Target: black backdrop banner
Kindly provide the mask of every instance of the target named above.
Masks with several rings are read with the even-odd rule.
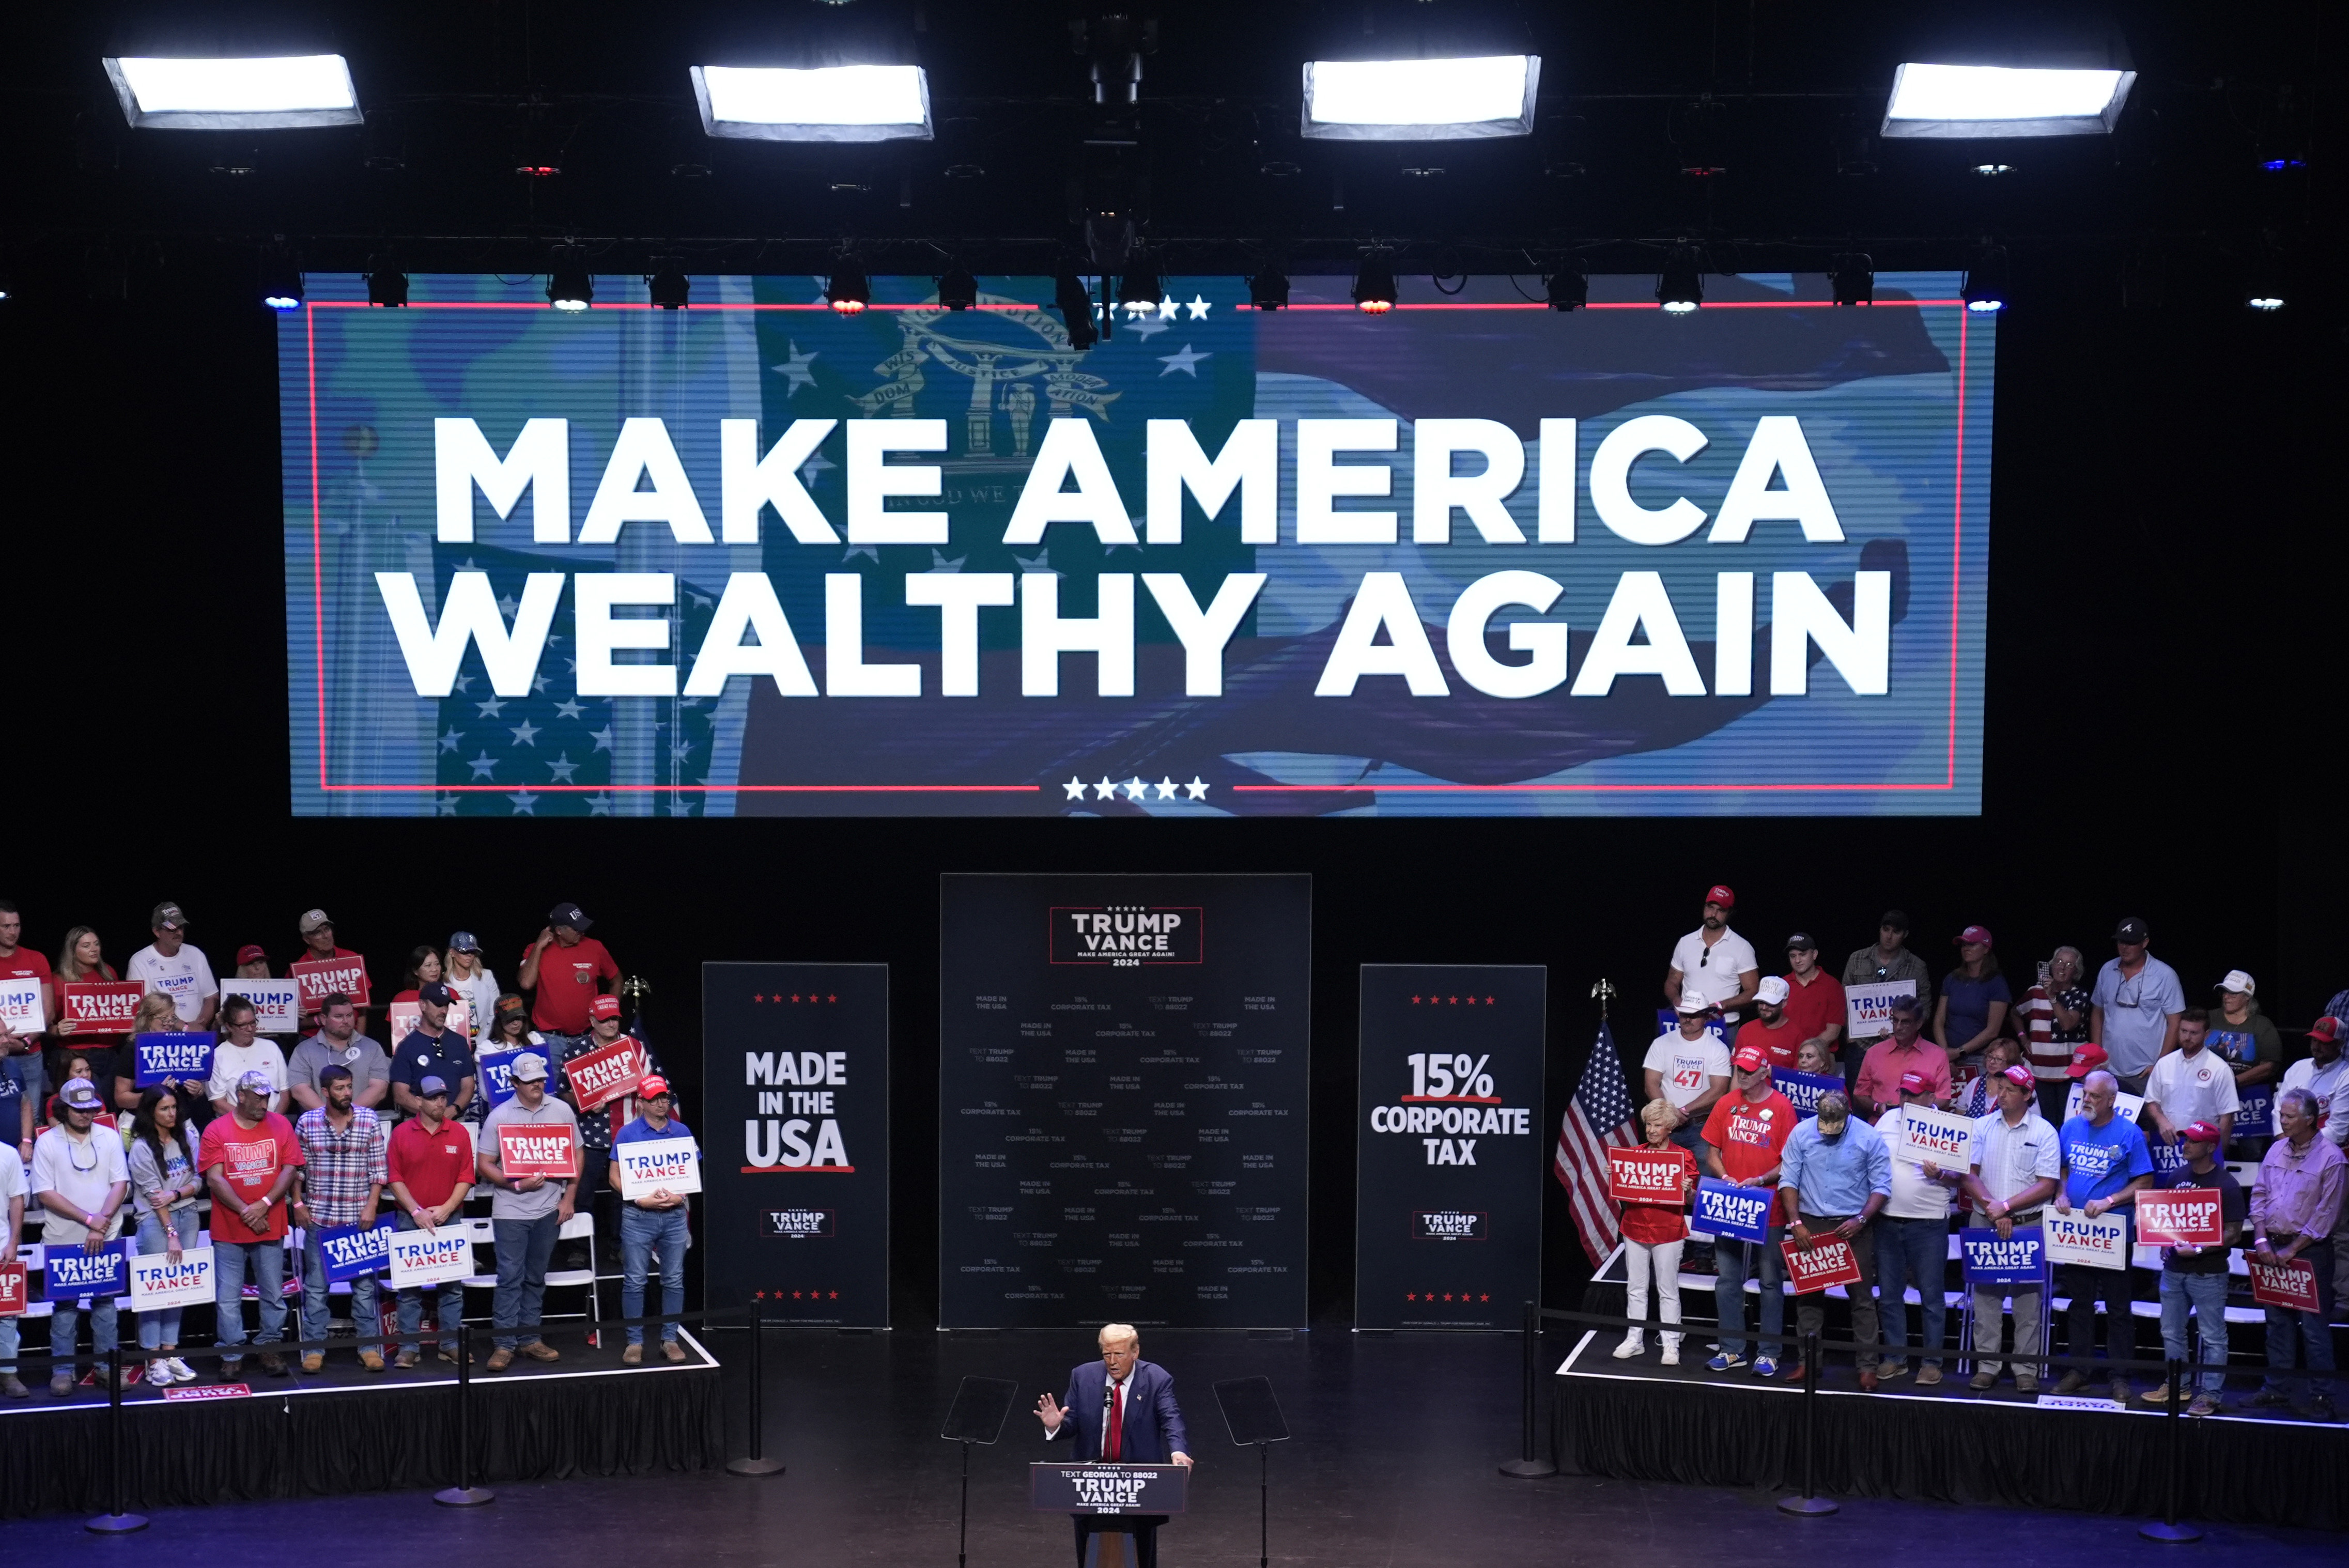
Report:
[[[946,1327],[1076,1327],[1111,1321],[1177,1327],[1299,1327],[1307,1322],[1307,1212],[1311,879],[1306,875],[947,875],[941,879],[940,1066],[940,1324]]]
[[[1547,968],[1539,965],[1362,965],[1361,978],[1356,1308],[1357,1328],[1515,1328],[1539,1282],[1543,1171],[1547,1149],[1543,1125]]]
[[[889,1324],[888,1155],[888,966],[876,964],[705,963],[703,966],[704,1121],[698,1132],[707,1194],[701,1245],[707,1299],[715,1305],[759,1305],[771,1322],[875,1328]]]

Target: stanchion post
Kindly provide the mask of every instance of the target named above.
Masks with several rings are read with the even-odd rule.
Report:
[[[457,1390],[458,1485],[435,1492],[433,1501],[446,1507],[476,1507],[495,1501],[495,1492],[473,1485],[471,1377],[472,1328],[461,1323],[458,1326]],[[445,1330],[445,1326],[436,1324],[436,1332]]]
[[[725,1468],[730,1474],[745,1477],[760,1477],[784,1473],[785,1467],[781,1461],[766,1458],[763,1453],[763,1313],[754,1305],[745,1311],[749,1346],[746,1358],[748,1380],[749,1458],[730,1460]],[[968,1455],[966,1447],[965,1460],[967,1470]]]
[[[1537,1301],[1524,1303],[1522,1367],[1521,1457],[1499,1466],[1500,1474],[1521,1479],[1537,1479],[1557,1475],[1558,1467],[1548,1460],[1538,1457],[1537,1434],[1541,1349],[1541,1316]]]
[[[2183,1543],[2199,1540],[2203,1534],[2198,1528],[2179,1522],[2178,1493],[2181,1482],[2180,1435],[2183,1408],[2186,1403],[2184,1382],[2188,1363],[2173,1357],[2168,1361],[2168,1398],[2165,1418],[2165,1501],[2163,1520],[2141,1525],[2140,1535],[2147,1539],[2169,1543]]]
[[[1819,1338],[1815,1332],[1803,1336],[1804,1374],[1801,1448],[1802,1490],[1799,1496],[1780,1499],[1776,1505],[1781,1512],[1802,1517],[1826,1516],[1838,1511],[1838,1503],[1816,1496],[1815,1470],[1816,1426],[1818,1380],[1821,1369]]]
[[[123,1534],[145,1529],[150,1522],[145,1516],[129,1513],[124,1507],[124,1468],[122,1451],[122,1369],[119,1338],[107,1353],[102,1370],[108,1383],[108,1512],[87,1521],[85,1529],[93,1533]],[[71,1361],[63,1364],[70,1370]]]

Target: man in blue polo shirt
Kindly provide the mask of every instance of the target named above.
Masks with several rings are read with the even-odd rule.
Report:
[[[2111,1072],[2098,1068],[2083,1079],[2082,1113],[2068,1119],[2060,1132],[2064,1177],[2054,1202],[2060,1213],[2078,1208],[2093,1219],[2116,1208],[2133,1208],[2136,1192],[2153,1184],[2153,1162],[2146,1140],[2134,1123],[2114,1113],[2119,1083]],[[2070,1297],[2067,1354],[2085,1358],[2095,1352],[2096,1304],[2104,1305],[2106,1357],[2116,1364],[2134,1357],[2131,1271],[2066,1263],[2060,1285]],[[2088,1381],[2086,1367],[2068,1367],[2054,1388],[2057,1395],[2073,1394]],[[2125,1373],[2116,1366],[2111,1381],[2111,1398],[2125,1402],[2133,1395]]]
[[[472,1098],[479,1070],[465,1036],[448,1027],[448,1012],[457,995],[443,982],[423,984],[418,992],[419,1026],[400,1041],[393,1055],[390,1076],[395,1106],[404,1116],[419,1116],[423,1108],[419,1087],[426,1078],[439,1078],[449,1088],[449,1115],[460,1116]]]
[[[652,1254],[659,1253],[663,1314],[682,1312],[684,1297],[683,1276],[685,1254],[690,1244],[687,1194],[657,1188],[648,1193],[623,1198],[620,1226],[624,1260],[622,1315],[630,1320],[644,1316],[644,1298]],[[616,1168],[619,1150],[636,1142],[657,1140],[692,1140],[690,1130],[670,1114],[674,1099],[666,1079],[657,1074],[643,1078],[636,1093],[643,1113],[613,1136]],[[663,1353],[668,1361],[679,1364],[688,1358],[678,1341],[679,1326],[671,1320],[661,1323]],[[643,1360],[643,1326],[630,1326],[622,1363],[635,1366]]]

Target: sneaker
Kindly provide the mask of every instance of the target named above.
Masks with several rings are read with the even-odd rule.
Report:
[[[2132,1387],[2126,1378],[2116,1376],[2112,1380],[2109,1389],[2110,1397],[2116,1402],[2126,1404],[2134,1396]]]
[[[2074,1368],[2066,1371],[2058,1381],[2053,1391],[2058,1397],[2071,1395],[2085,1386],[2087,1380],[2085,1373],[2079,1369]]]
[[[2189,1416],[2208,1418],[2221,1413],[2222,1404],[2217,1397],[2205,1393],[2198,1396],[2188,1408]]]
[[[687,1354],[678,1341],[672,1339],[662,1341],[663,1353],[665,1359],[673,1364],[682,1364],[688,1359]]]
[[[1944,1378],[1941,1367],[1929,1363],[1920,1367],[1917,1373],[1917,1384],[1920,1387],[1930,1387],[1939,1385]]]
[[[2170,1391],[2168,1383],[2165,1380],[2146,1391],[2142,1396],[2143,1400],[2149,1404],[2160,1406],[2167,1405],[2170,1399]]]
[[[2316,1394],[2304,1402],[2293,1406],[2294,1413],[2304,1419],[2330,1423],[2339,1419],[2327,1394]]]
[[[1742,1356],[1724,1351],[1713,1357],[1706,1364],[1707,1369],[1718,1373],[1728,1372],[1747,1365]]]
[[[1876,1367],[1876,1376],[1882,1380],[1897,1379],[1908,1376],[1909,1367],[1905,1360],[1885,1359]]]
[[[1766,1355],[1760,1355],[1755,1357],[1753,1364],[1754,1374],[1756,1377],[1767,1379],[1775,1377],[1778,1371],[1778,1365],[1773,1357]]]
[[[2279,1408],[2291,1407],[2292,1401],[2290,1396],[2279,1389],[2264,1387],[2245,1401],[2251,1408]]]
[[[1680,1350],[1677,1346],[1667,1343],[1661,1349],[1660,1357],[1660,1364],[1666,1367],[1674,1367],[1680,1365]]]
[[[158,1358],[147,1362],[147,1380],[152,1387],[160,1387],[171,1386],[177,1381],[167,1360]]]
[[[1618,1359],[1629,1359],[1640,1356],[1644,1351],[1644,1337],[1635,1332],[1626,1336],[1613,1350],[1612,1357]]]
[[[185,1362],[175,1356],[166,1358],[166,1365],[170,1367],[174,1381],[182,1384],[191,1383],[197,1380],[199,1375]]]
[[[1987,1392],[1994,1387],[1998,1378],[1997,1370],[1990,1368],[1982,1368],[1976,1371],[1969,1380],[1969,1388],[1978,1392]],[[2018,1387],[2020,1387],[2020,1378],[2018,1374]]]

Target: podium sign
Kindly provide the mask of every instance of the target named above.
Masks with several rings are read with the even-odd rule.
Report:
[[[1184,1512],[1186,1508],[1188,1468],[1180,1465],[1039,1461],[1030,1464],[1031,1511],[1057,1511],[1086,1516],[1125,1515],[1164,1515]]]

